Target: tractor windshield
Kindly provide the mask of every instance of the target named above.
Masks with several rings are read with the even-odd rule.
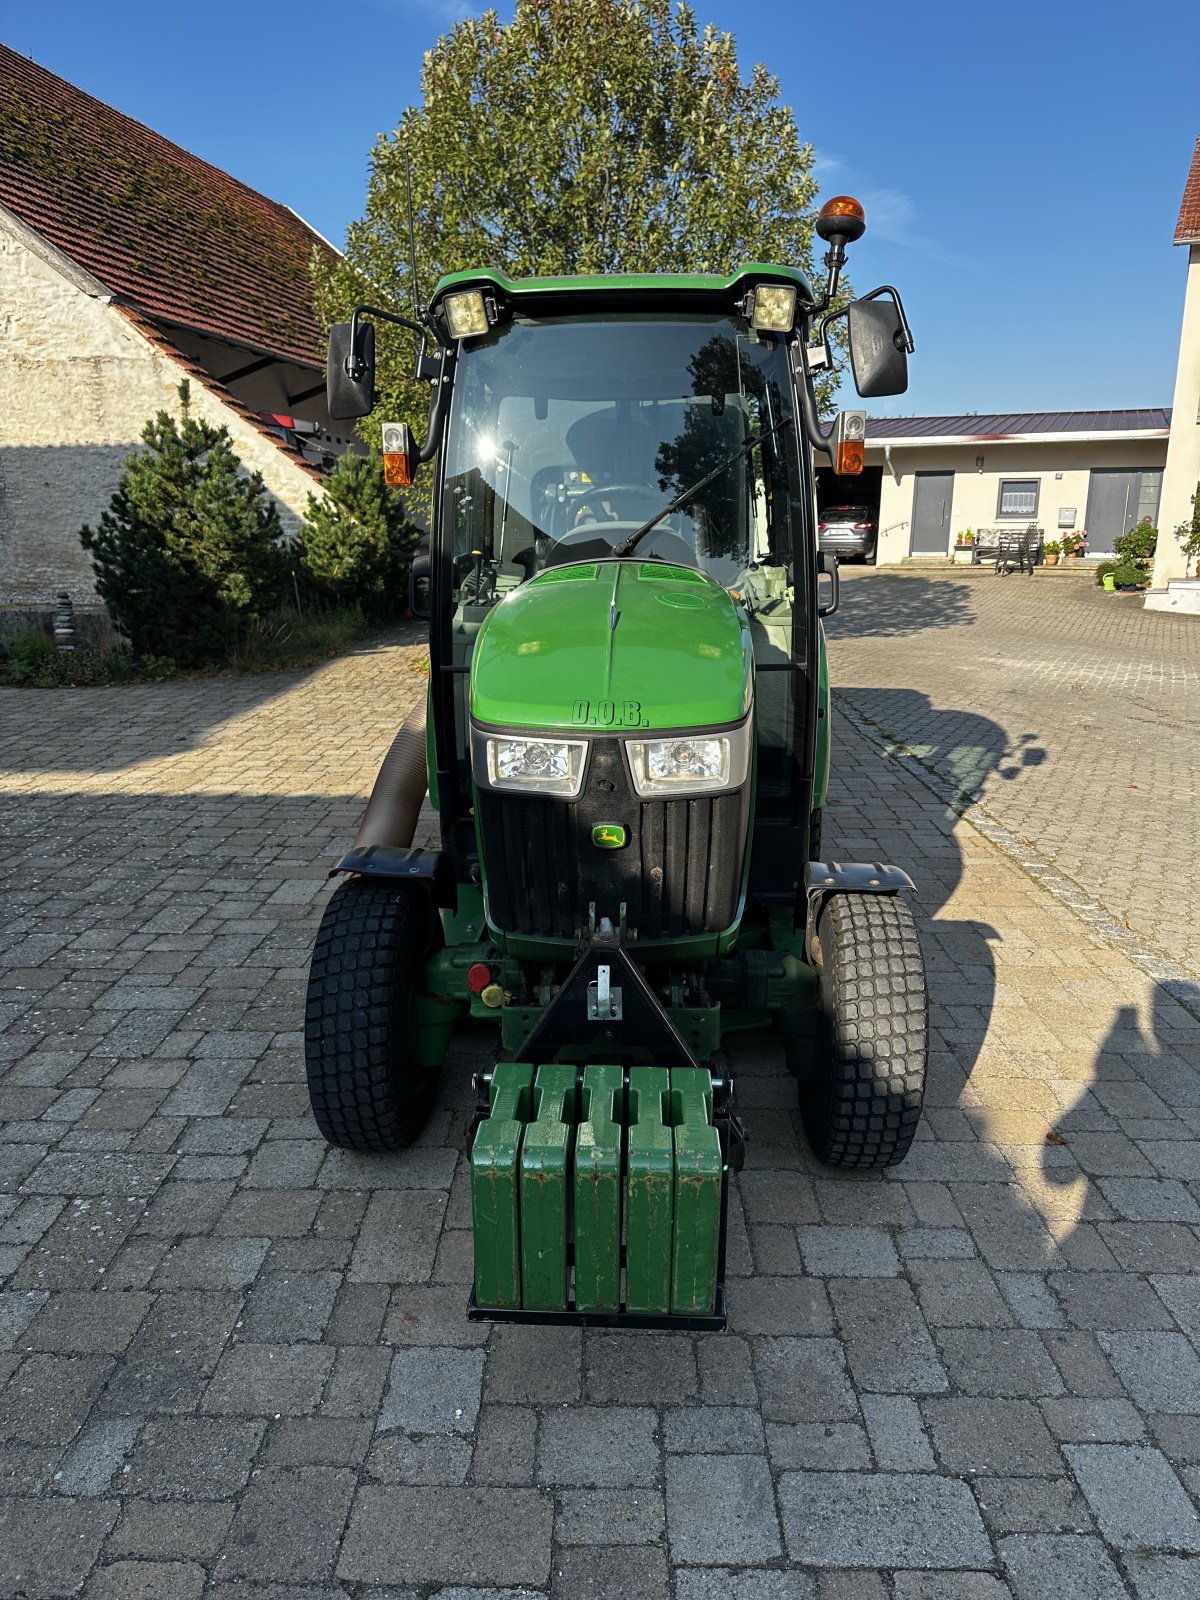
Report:
[[[443,520],[464,578],[497,596],[547,565],[605,558],[690,487],[716,471],[710,482],[638,540],[637,557],[696,566],[727,587],[740,589],[749,571],[788,566],[798,452],[790,431],[791,391],[785,353],[775,337],[757,338],[740,318],[636,315],[513,321],[465,351],[458,371],[447,447]]]

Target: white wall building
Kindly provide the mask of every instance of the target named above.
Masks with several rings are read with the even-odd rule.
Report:
[[[91,565],[77,538],[82,525],[97,522],[148,419],[160,408],[178,413],[178,386],[189,379],[194,413],[227,429],[246,468],[260,471],[286,522],[294,525],[321,480],[321,467],[349,443],[344,426],[330,422],[324,403],[324,338],[314,316],[308,267],[313,251],[331,249],[301,218],[5,47],[0,45],[0,604],[43,605],[64,587],[77,602],[94,598]]]

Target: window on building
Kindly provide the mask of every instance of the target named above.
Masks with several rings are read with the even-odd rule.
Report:
[[[1039,479],[1023,480],[1011,479],[1000,481],[997,518],[1034,518],[1037,513],[1039,490]]]

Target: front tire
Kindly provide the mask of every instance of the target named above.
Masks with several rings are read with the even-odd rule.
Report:
[[[426,888],[416,883],[383,883],[351,878],[340,883],[329,900],[315,942],[307,991],[305,1037],[307,1079],[312,1112],[323,1136],[334,1145],[362,1152],[389,1152],[410,1144],[422,1130],[436,1099],[438,1069],[416,1063],[413,996],[432,945],[434,917]]]
[[[827,1166],[881,1171],[901,1161],[908,1152],[918,1124],[924,1095],[928,1046],[927,990],[917,931],[907,904],[893,895],[833,894],[824,905],[814,943],[819,961],[823,1017],[817,1074],[800,1089],[803,1124],[815,1157]]]

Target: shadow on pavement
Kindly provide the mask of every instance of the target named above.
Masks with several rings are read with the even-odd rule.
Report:
[[[379,658],[380,675],[397,669],[406,683],[409,676],[395,650],[423,643],[424,625],[410,623],[354,646],[337,657],[306,667],[243,675],[193,673],[165,681],[93,688],[31,689],[0,688],[0,773],[80,772],[107,773],[196,750],[232,722],[255,715],[297,691],[304,692],[317,675],[347,658]]]
[[[894,637],[968,625],[975,620],[971,583],[906,575],[881,574],[877,571],[842,582],[838,613],[826,619],[825,626],[831,640],[873,637]]]

